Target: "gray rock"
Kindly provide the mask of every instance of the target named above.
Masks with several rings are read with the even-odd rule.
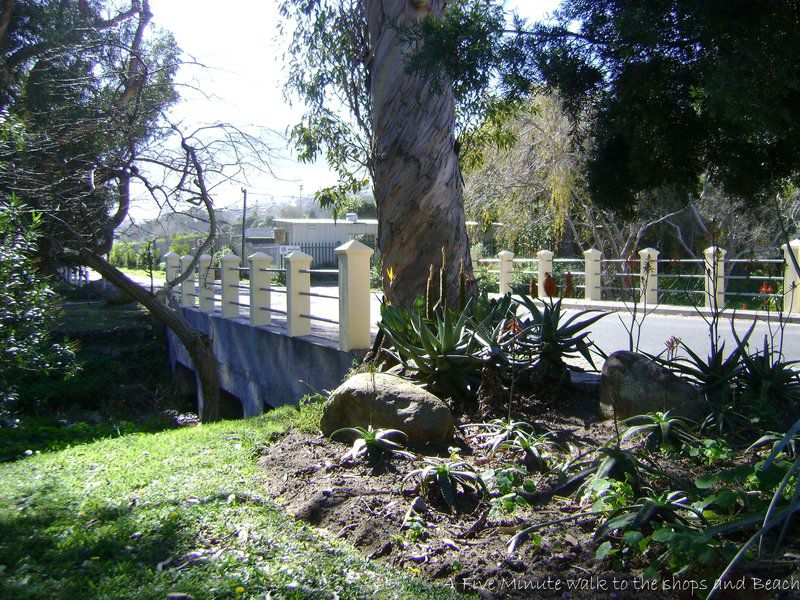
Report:
[[[623,419],[637,415],[660,411],[699,420],[703,415],[704,398],[697,387],[673,374],[669,370],[650,359],[642,355],[627,351],[618,351],[609,356],[602,369],[600,391],[600,408],[603,415],[608,418],[613,418],[616,408],[616,418]]]
[[[371,425],[375,428],[388,428],[397,429],[407,434],[409,446],[437,445],[445,443],[453,437],[454,421],[450,409],[438,398],[413,383],[398,377],[381,373],[361,373],[350,378],[333,391],[324,409],[320,425],[323,434],[328,435],[341,428]]]

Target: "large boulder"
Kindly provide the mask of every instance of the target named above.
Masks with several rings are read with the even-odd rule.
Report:
[[[454,431],[454,421],[451,411],[440,399],[418,386],[399,377],[382,373],[361,373],[350,378],[333,391],[324,408],[320,426],[323,433],[328,436],[339,429],[347,427],[366,427],[399,429],[407,435],[409,446],[441,445],[451,439]]]
[[[600,406],[602,414],[609,419],[615,417],[622,419],[637,415],[660,411],[691,418],[696,420],[702,418],[704,402],[703,397],[698,387],[680,378],[648,357],[628,351],[619,351],[610,355],[602,368],[600,392]]]

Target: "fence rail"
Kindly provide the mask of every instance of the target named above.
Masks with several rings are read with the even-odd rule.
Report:
[[[495,259],[473,257],[476,273],[497,278],[499,293],[530,293],[544,298],[550,295],[581,296],[590,301],[631,300],[653,306],[660,304],[696,305],[702,299],[708,309],[734,305],[740,308],[780,309],[786,314],[800,315],[800,277],[793,265],[800,262],[800,238],[782,246],[783,259],[725,259],[725,249],[713,247],[704,250],[704,259],[660,259],[658,250],[645,248],[632,258],[605,258],[599,250],[587,250],[582,258],[560,259],[548,250],[540,250],[535,257],[515,257],[511,251],[501,251]],[[272,325],[272,314],[285,315],[285,327],[289,336],[311,335],[311,320],[338,325],[340,349],[365,349],[371,347],[370,280],[370,260],[373,250],[353,239],[334,250],[339,269],[312,269],[313,256],[299,250],[284,258],[285,268],[274,268],[270,256],[260,253],[249,256],[249,267],[241,268],[238,256],[225,255],[215,267],[210,256],[199,256],[196,269],[175,289],[181,304],[208,313],[219,311],[223,318],[248,317],[252,326]],[[338,274],[338,295],[311,292],[311,273]],[[170,253],[165,256],[167,280],[172,280],[188,268],[193,258]],[[311,298],[338,300],[338,319],[311,313]],[[81,267],[62,268],[60,274],[66,281],[80,285],[88,282],[88,271]],[[286,311],[271,306],[272,293],[286,296]],[[286,277],[286,288],[273,286],[273,279],[278,272]],[[241,291],[249,292],[249,302],[240,302]],[[211,278],[210,274],[219,272],[222,279]],[[250,281],[243,284],[243,275]]]
[[[587,250],[582,258],[555,258],[550,250],[540,250],[535,258],[516,257],[509,251],[500,252],[496,258],[472,258],[478,275],[497,279],[499,293],[528,293],[532,285],[537,296],[560,295],[576,297],[581,289],[585,299],[593,301],[622,300],[659,304],[696,305],[704,299],[705,308],[722,308],[726,306],[783,311],[800,315],[800,280],[791,260],[792,255],[800,264],[800,240],[796,239],[781,247],[785,258],[741,259],[725,259],[725,249],[714,247],[705,249],[703,259],[661,259],[657,250],[648,247],[630,258],[606,258],[597,250]]]
[[[239,257],[231,254],[220,258],[218,266],[222,280],[215,281],[203,276],[212,268],[211,256],[200,256],[197,269],[176,290],[181,306],[196,308],[206,313],[219,312],[223,318],[248,318],[252,326],[272,325],[272,314],[285,316],[285,329],[290,337],[311,335],[311,320],[338,326],[340,349],[347,351],[371,348],[370,281],[370,260],[373,250],[357,241],[353,240],[331,251],[340,268],[336,269],[311,269],[314,257],[302,251],[295,252],[284,258],[285,269],[272,268],[272,257],[262,253],[254,254],[248,258],[249,267],[240,267]],[[311,292],[310,274],[338,275],[338,295]],[[173,279],[190,264],[191,257],[170,253],[165,256],[167,281]],[[311,297],[338,301],[338,319],[311,312]],[[272,306],[272,293],[286,295],[286,311]],[[275,273],[286,274],[286,285],[284,289],[272,286]],[[240,292],[248,292],[249,302],[240,301]],[[248,284],[242,281],[243,276],[248,279]]]

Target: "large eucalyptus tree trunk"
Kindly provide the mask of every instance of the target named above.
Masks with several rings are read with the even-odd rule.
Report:
[[[455,145],[455,110],[452,89],[448,81],[435,94],[429,81],[405,72],[405,57],[411,48],[399,41],[395,25],[422,18],[427,14],[442,15],[447,0],[365,0],[371,53],[369,65],[371,81],[374,193],[377,205],[379,226],[378,241],[385,273],[390,269],[394,276],[392,283],[384,274],[384,289],[388,298],[396,304],[409,306],[416,296],[423,295],[431,264],[439,268],[442,261],[441,248],[445,247],[448,296],[452,304],[458,297],[460,264],[463,260],[468,276],[472,273],[463,202],[462,182]]]

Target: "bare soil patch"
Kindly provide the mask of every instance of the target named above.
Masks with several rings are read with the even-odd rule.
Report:
[[[267,493],[288,513],[349,542],[367,556],[459,590],[478,592],[484,597],[515,598],[692,598],[691,590],[665,589],[663,583],[656,589],[641,589],[641,572],[615,572],[612,561],[597,561],[593,536],[599,522],[596,517],[569,518],[589,510],[575,501],[574,488],[567,489],[556,475],[541,475],[529,499],[531,507],[508,513],[490,513],[488,503],[475,496],[460,495],[456,510],[450,510],[444,502],[429,498],[423,505],[413,481],[406,482],[404,493],[400,493],[404,476],[420,466],[418,460],[388,455],[373,463],[368,461],[346,462],[342,458],[349,446],[317,435],[290,433],[269,447],[260,462]],[[526,411],[515,410],[515,418],[545,425],[578,453],[601,445],[614,433],[612,424],[600,420],[595,401],[575,396],[557,405],[543,406],[528,401]],[[491,455],[460,428],[453,445],[460,457],[480,471],[513,463],[513,456],[500,452]],[[509,554],[507,543],[515,533],[534,524],[546,524],[514,552]],[[671,463],[666,466],[675,478],[691,477],[690,467]],[[430,456],[448,457],[454,447],[425,452]],[[417,514],[419,526],[408,528],[408,516]],[[460,425],[474,421],[462,419]]]

